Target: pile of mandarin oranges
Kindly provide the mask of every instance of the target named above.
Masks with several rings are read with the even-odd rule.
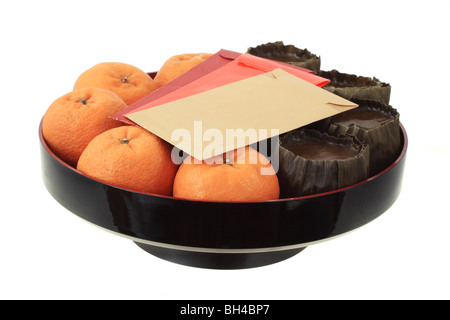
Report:
[[[59,159],[88,177],[114,186],[136,192],[168,196],[177,198],[204,201],[264,201],[277,199],[279,195],[279,184],[275,171],[273,175],[261,174],[261,168],[272,166],[257,151],[247,146],[234,151],[231,155],[225,154],[219,157],[225,161],[207,162],[203,161],[199,163],[188,155],[179,166],[172,161],[171,154],[173,146],[152,133],[136,125],[130,125],[110,117],[130,105],[156,90],[208,58],[212,54],[204,53],[176,55],[166,60],[153,79],[146,72],[130,64],[115,62],[106,62],[100,63],[81,73],[76,80],[72,91],[56,99],[47,109],[42,121],[42,134],[49,148]]]

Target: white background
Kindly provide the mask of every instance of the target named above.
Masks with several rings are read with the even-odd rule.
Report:
[[[0,285],[0,298],[6,299],[450,299],[449,214],[449,116],[448,82],[450,51],[448,44],[449,1],[275,1],[106,1],[1,1],[0,8],[1,57],[0,62],[1,142]],[[334,240],[311,246],[301,253],[281,263],[254,269],[221,271],[187,267],[164,261],[144,252],[129,240],[101,230],[82,220],[65,209],[50,196],[42,183],[39,153],[38,125],[47,107],[58,97],[70,91],[78,74],[99,62],[118,61],[132,64],[146,71],[156,71],[168,57],[179,53],[216,52],[222,48],[242,52],[248,47],[279,40],[321,55],[323,70],[337,69],[342,72],[374,77],[392,85],[391,105],[398,109],[409,137],[409,145],[402,191],[396,203],[382,216],[357,231]]]

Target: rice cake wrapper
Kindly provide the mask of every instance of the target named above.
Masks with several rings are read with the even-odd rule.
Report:
[[[315,130],[301,128],[290,132],[280,138],[279,155],[279,164],[278,175],[280,186],[280,197],[285,198],[296,197],[316,194],[330,191],[345,187],[363,181],[369,177],[369,165],[370,151],[368,146],[360,142],[352,136],[332,136],[326,133]],[[311,137],[318,140],[334,144],[342,145],[347,147],[351,146],[358,150],[357,155],[346,159],[335,159],[315,160],[307,159],[296,154],[283,146],[289,140],[298,140],[305,137]]]
[[[330,125],[331,121],[331,117],[327,117],[327,118],[322,119],[312,123],[306,125],[301,128],[315,130],[323,132],[326,132],[328,129]]]
[[[316,72],[320,70],[320,65],[321,61],[320,57],[312,53],[306,49],[302,49],[298,48],[293,45],[285,45],[281,40],[276,42],[271,42],[253,47],[248,48],[247,53],[256,56],[272,60],[274,60],[290,64],[299,67],[305,68]]]
[[[333,117],[330,118],[330,124],[327,133],[334,136],[348,135],[353,136],[363,143],[368,145],[370,149],[370,166],[369,174],[372,176],[384,170],[396,160],[401,150],[401,140],[399,114],[397,110],[391,106],[380,101],[359,99],[352,99],[350,100],[358,104],[360,109],[369,109],[379,111],[389,115],[389,119],[372,128],[365,128],[355,124],[345,125],[333,122]]]
[[[322,77],[329,79],[330,83],[322,87],[326,90],[349,100],[354,98],[359,99],[367,99],[381,101],[388,105],[390,99],[391,89],[391,85],[380,81],[374,77],[367,77],[350,74],[342,73],[334,69],[330,71],[319,70],[316,74]]]

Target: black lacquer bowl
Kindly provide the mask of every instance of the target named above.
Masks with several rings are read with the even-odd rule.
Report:
[[[402,135],[402,149],[396,161],[380,173],[360,183],[334,191],[316,195],[262,202],[233,203],[192,201],[163,196],[138,193],[108,185],[85,176],[56,157],[42,138],[42,121],[39,130],[41,160],[43,181],[50,194],[63,206],[78,216],[102,228],[130,239],[147,252],[166,260],[189,266],[218,269],[235,269],[256,267],[278,262],[293,256],[309,246],[349,232],[373,220],[388,210],[400,194],[407,147],[407,136],[404,127],[400,124]]]

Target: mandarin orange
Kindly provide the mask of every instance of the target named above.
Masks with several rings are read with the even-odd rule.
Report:
[[[146,130],[139,127],[127,125],[109,130],[99,135],[92,140],[85,149],[78,162],[77,169],[84,174],[92,178],[122,188],[138,192],[165,195],[172,195],[173,182],[178,166],[173,163],[171,157],[172,147],[160,138]]]
[[[97,88],[85,88],[70,92],[55,100],[49,107],[44,115],[42,124],[43,136],[52,151],[62,160],[72,166],[75,166],[83,150],[94,137],[107,130],[115,127],[122,126],[121,122],[109,118],[109,116],[123,109],[126,105],[122,99],[114,93],[108,90]]]
[[[173,56],[166,60],[160,69],[157,73],[154,80],[157,84],[157,87],[160,87],[173,80],[205,60],[213,54],[207,53],[192,53],[190,54],[181,54]]]
[[[269,160],[256,150],[247,146],[207,160],[204,160],[200,163],[189,155],[180,166],[174,181],[173,193],[174,197],[195,200],[210,201],[241,202],[264,201],[278,199],[280,192],[278,180],[274,169]]]
[[[97,87],[109,90],[114,92],[122,98],[128,106],[150,93],[156,89],[156,82],[146,73],[142,70],[132,65],[118,62],[104,62],[96,65],[83,72],[77,79],[74,85],[74,89],[89,87]]]

